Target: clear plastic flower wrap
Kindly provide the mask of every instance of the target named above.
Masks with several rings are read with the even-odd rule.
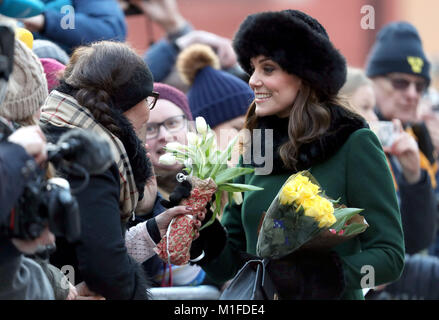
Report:
[[[337,201],[328,198],[315,179],[308,171],[302,171],[289,177],[271,204],[265,215],[259,232],[257,244],[257,254],[264,258],[279,259],[301,248],[324,250],[329,249],[365,231],[368,225],[364,217],[359,214],[364,209],[354,208],[348,208]]]

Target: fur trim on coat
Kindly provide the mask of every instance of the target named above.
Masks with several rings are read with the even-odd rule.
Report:
[[[331,123],[329,129],[321,136],[312,142],[301,145],[298,153],[299,157],[296,166],[297,171],[308,169],[317,164],[323,162],[333,156],[347,140],[352,133],[361,128],[369,128],[364,119],[357,115],[346,109],[332,104],[329,108],[331,115]],[[258,128],[261,129],[261,150],[265,151],[265,129],[273,129],[273,174],[289,172],[293,173],[291,169],[286,168],[279,154],[279,148],[288,141],[288,124],[289,118],[283,118],[281,119],[276,116],[268,116],[259,119]],[[252,158],[251,165],[254,167],[264,167],[265,163],[260,164]],[[254,154],[252,150],[251,154]]]

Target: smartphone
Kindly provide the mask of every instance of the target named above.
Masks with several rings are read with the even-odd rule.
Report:
[[[392,146],[396,136],[396,129],[392,121],[370,121],[369,124],[370,128],[377,136],[381,143],[383,147],[388,147]]]

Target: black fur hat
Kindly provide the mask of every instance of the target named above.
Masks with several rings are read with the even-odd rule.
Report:
[[[240,26],[233,40],[233,46],[237,54],[239,62],[245,71],[251,75],[250,59],[262,54],[278,63],[286,72],[293,74],[305,81],[318,92],[319,96],[324,98],[335,96],[346,81],[346,60],[332,44],[324,28],[317,20],[298,10],[285,10],[277,12],[265,12],[249,15]]]

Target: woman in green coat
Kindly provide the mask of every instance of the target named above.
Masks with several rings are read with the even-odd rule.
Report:
[[[264,214],[288,177],[296,172],[308,169],[329,197],[340,200],[345,206],[365,209],[362,213],[369,225],[365,232],[335,247],[328,253],[316,253],[300,250],[280,260],[271,260],[268,270],[279,291],[281,299],[363,299],[362,289],[394,281],[400,277],[404,263],[404,243],[399,210],[392,178],[380,143],[362,118],[345,107],[336,96],[346,79],[346,63],[344,58],[333,46],[325,30],[318,21],[300,11],[287,10],[279,12],[266,12],[250,15],[241,25],[234,39],[233,44],[240,63],[250,76],[249,84],[255,94],[255,99],[248,110],[245,127],[253,132],[253,137],[239,165],[255,168],[255,172],[239,178],[235,182],[256,185],[265,190],[244,192],[242,204],[229,203],[226,207],[221,220],[202,230],[192,249],[193,262],[199,264],[215,282],[222,283],[232,278],[247,259],[255,256],[259,226]],[[255,140],[260,138],[263,162],[255,157],[261,153]]]

